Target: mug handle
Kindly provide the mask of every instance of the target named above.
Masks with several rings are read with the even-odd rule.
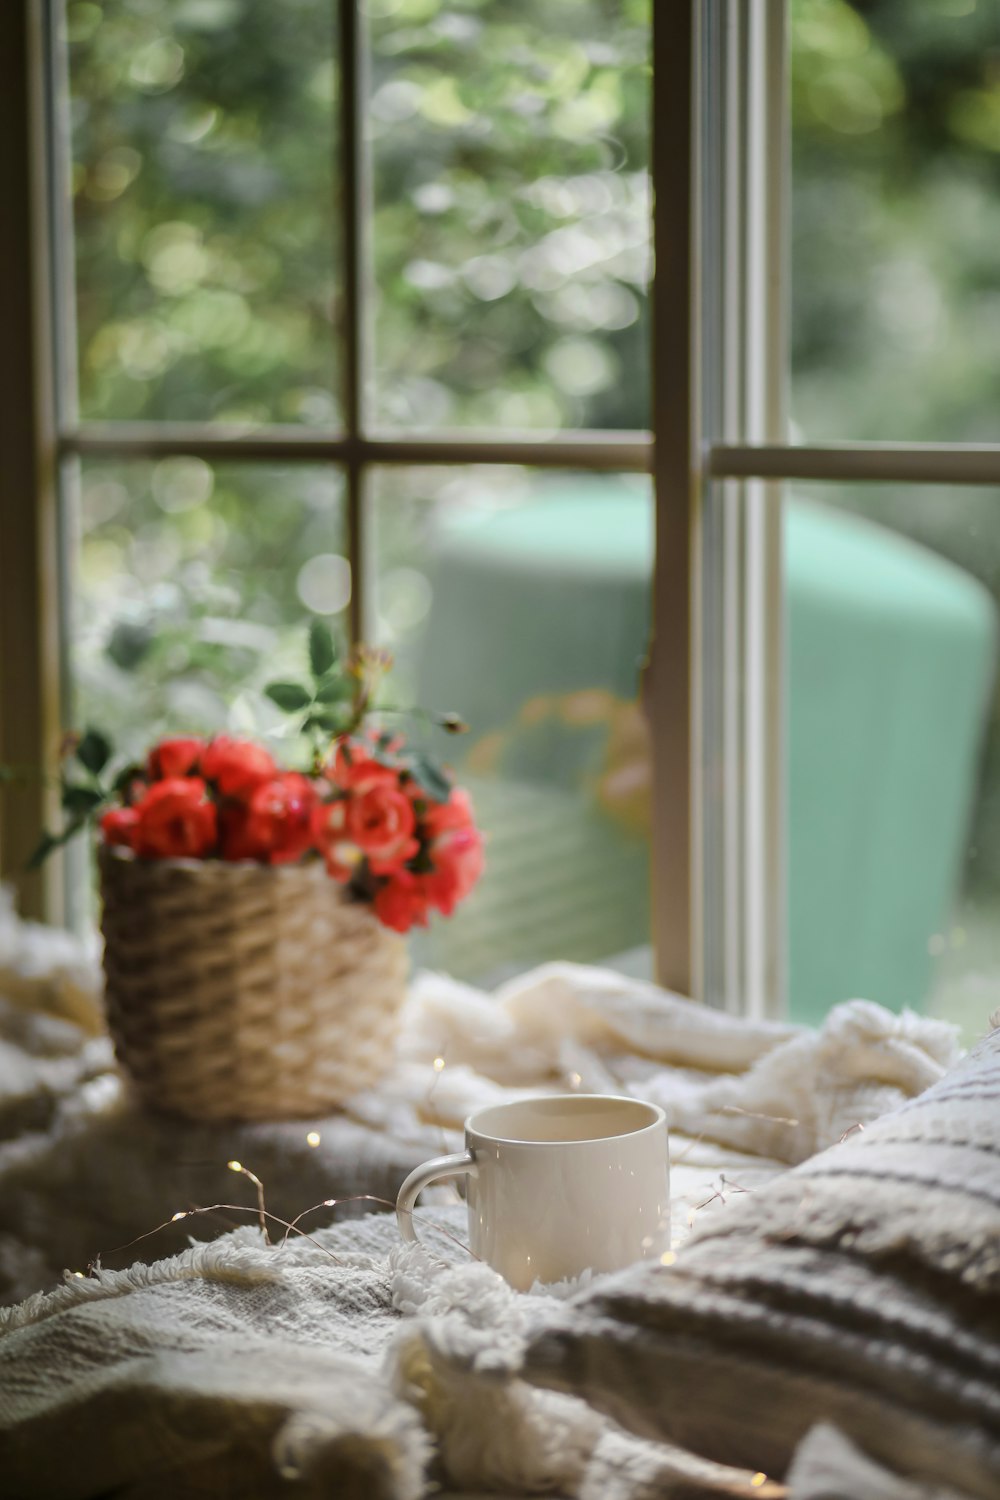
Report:
[[[414,1207],[419,1194],[434,1181],[465,1175],[478,1176],[478,1169],[473,1151],[465,1151],[432,1159],[413,1170],[402,1184],[395,1204],[399,1230],[404,1241],[419,1242],[414,1225]]]

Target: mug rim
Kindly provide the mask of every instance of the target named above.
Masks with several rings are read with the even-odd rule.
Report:
[[[464,1125],[465,1132],[498,1144],[553,1149],[583,1147],[636,1138],[661,1126],[666,1127],[667,1117],[662,1107],[649,1101],[632,1096],[597,1093],[549,1093],[536,1095],[528,1095],[518,1099],[483,1105],[467,1116]],[[479,1117],[496,1110],[505,1110],[536,1103],[565,1103],[572,1100],[587,1101],[618,1102],[640,1107],[651,1112],[653,1116],[647,1123],[636,1128],[605,1135],[596,1135],[577,1140],[543,1140],[499,1134],[494,1131],[480,1129],[474,1123]]]

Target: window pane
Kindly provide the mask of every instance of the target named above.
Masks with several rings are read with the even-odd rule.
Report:
[[[961,1023],[968,1039],[985,1030],[1000,981],[1000,706],[996,678],[1000,592],[1000,492],[924,487],[843,487],[798,485],[786,503],[784,524],[787,631],[790,998],[794,1017],[817,1021],[833,1003],[854,996],[940,1014]]]
[[[488,6],[473,0],[368,0],[372,70],[369,121],[375,184],[374,255],[379,296],[375,316],[376,370],[374,408],[379,423],[415,429],[469,425],[494,428],[642,428],[648,425],[647,287],[650,235],[647,171],[649,138],[649,0],[547,0]]]
[[[253,733],[276,727],[284,719],[259,692],[265,682],[303,670],[307,620],[312,611],[338,620],[350,595],[350,572],[346,561],[340,477],[331,469],[308,466],[209,464],[188,456],[155,462],[84,462],[77,486],[79,524],[71,656],[77,724],[91,722],[109,731],[119,746],[140,752],[161,732],[238,730]]]
[[[642,719],[636,701],[640,659],[648,639],[653,531],[651,491],[648,479],[476,468],[379,472],[370,497],[375,525],[377,634],[395,652],[400,695],[427,708],[458,712],[470,725],[469,735],[439,744],[471,792],[487,837],[485,873],[478,890],[455,916],[432,927],[419,953],[422,960],[460,976],[485,982],[554,957],[594,962],[613,958],[649,972],[648,849],[649,766]]]
[[[969,0],[791,0],[793,153],[792,231],[793,309],[793,414],[798,438],[1000,441],[1000,96],[996,88],[1000,48],[1000,5]]]
[[[338,419],[333,326],[339,245],[335,236],[333,7],[317,0],[145,0],[106,0],[68,5],[80,397],[83,417],[329,424]]]

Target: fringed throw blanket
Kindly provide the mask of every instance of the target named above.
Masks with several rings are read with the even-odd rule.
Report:
[[[387,1215],[321,1232],[316,1241],[267,1247],[249,1228],[152,1266],[97,1273],[0,1313],[0,1464],[5,1500],[85,1500],[112,1492],[121,1500],[177,1496],[327,1496],[415,1500],[435,1487],[608,1500],[789,1494],[793,1500],[995,1500],[1000,1488],[1000,1031],[926,1094],[757,1191],[734,1198],[695,1233],[670,1266],[637,1268],[584,1286],[518,1295],[446,1236],[429,1248],[399,1246]],[[453,1210],[441,1218],[453,1232],[462,1221]]]
[[[670,1117],[674,1191],[686,1200],[677,1220],[715,1194],[723,1174],[750,1188],[929,1086],[959,1055],[952,1027],[858,1001],[836,1008],[819,1034],[784,1025],[739,1020],[611,972],[569,964],[548,965],[488,995],[435,974],[419,974],[407,999],[396,1057],[384,1082],[332,1119],[211,1128],[145,1114],[131,1103],[101,1028],[99,971],[94,956],[69,935],[17,920],[0,895],[0,1303],[13,1301],[136,1239],[178,1209],[254,1198],[225,1168],[230,1157],[246,1162],[265,1182],[270,1210],[287,1218],[329,1198],[393,1198],[406,1172],[430,1155],[457,1148],[463,1118],[475,1108],[523,1093],[563,1089],[634,1094],[664,1105]],[[146,1257],[176,1253],[192,1233],[208,1238],[241,1220],[227,1211],[185,1220],[141,1245]]]

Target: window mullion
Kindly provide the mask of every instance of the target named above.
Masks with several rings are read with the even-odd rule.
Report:
[[[349,629],[354,642],[364,638],[366,624],[365,573],[363,550],[363,460],[356,444],[362,429],[365,377],[363,361],[363,333],[366,315],[365,282],[363,259],[364,219],[366,208],[363,111],[365,98],[362,23],[357,0],[338,0],[340,69],[339,114],[343,279],[341,302],[341,330],[343,361],[343,417],[346,441],[343,457],[348,557],[351,571],[351,596],[349,606]]]
[[[980,444],[914,444],[882,442],[848,442],[825,445],[800,445],[718,442],[706,449],[706,468],[711,477],[815,481],[843,481],[880,483],[1000,485],[1000,445]]]
[[[52,795],[39,771],[51,771],[57,761],[60,718],[58,522],[50,265],[49,120],[46,108],[46,8],[35,0],[15,0],[0,8],[0,57],[4,86],[0,91],[0,178],[5,184],[4,212],[0,221],[0,318],[4,331],[4,356],[0,370],[0,452],[3,462],[3,526],[0,535],[0,762],[29,768],[16,793],[0,799],[0,877],[14,884],[20,910],[26,915],[61,919],[61,871],[54,861],[42,872],[24,874],[26,861],[52,811]]]

